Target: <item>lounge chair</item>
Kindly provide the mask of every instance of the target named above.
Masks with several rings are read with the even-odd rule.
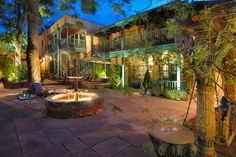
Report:
[[[100,80],[96,74],[95,76],[91,77],[87,80],[82,79],[80,80],[79,81],[81,85],[85,85],[89,87],[87,88],[91,88],[91,86],[100,86],[109,85],[110,83],[109,82],[109,78],[103,79],[104,78],[101,79]]]
[[[43,87],[41,83],[32,83],[30,84],[28,89],[30,93],[34,94],[36,97],[37,99],[37,97],[40,98],[43,103],[44,103],[44,98],[49,95],[48,89],[44,87]],[[32,98],[36,98],[34,97],[30,97],[29,102],[30,105],[31,103]]]

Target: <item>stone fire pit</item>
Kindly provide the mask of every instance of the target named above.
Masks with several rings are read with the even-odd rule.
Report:
[[[50,116],[58,118],[74,118],[88,116],[94,115],[103,110],[104,106],[104,102],[103,98],[98,95],[94,93],[84,92],[74,92],[72,93],[66,93],[49,96],[45,98],[47,114]]]

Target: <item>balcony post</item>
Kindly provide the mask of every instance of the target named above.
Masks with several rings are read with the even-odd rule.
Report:
[[[124,57],[122,57],[122,76],[121,80],[122,84],[122,88],[125,88],[125,68]]]
[[[57,34],[56,35],[57,39],[56,37],[57,49],[57,76],[61,75],[60,74],[60,48],[59,45],[60,45],[59,41],[60,43],[59,38],[59,28],[57,28]]]
[[[121,50],[124,50],[124,45],[125,47],[124,42],[124,27],[122,27],[121,36]]]
[[[181,66],[180,68],[181,64],[181,57],[179,52],[177,55],[177,70],[176,68],[177,72],[177,90],[180,90],[181,86]]]
[[[94,34],[92,32],[91,37],[91,54],[94,54]]]
[[[68,25],[66,29],[67,31],[67,49],[69,46],[69,30]]]

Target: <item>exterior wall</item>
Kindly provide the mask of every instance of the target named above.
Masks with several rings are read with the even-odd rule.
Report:
[[[44,73],[48,72],[49,66],[48,61],[49,63],[48,48],[48,39],[47,34],[48,34],[46,30],[45,32],[40,35],[39,36],[39,51],[41,62],[41,69]]]

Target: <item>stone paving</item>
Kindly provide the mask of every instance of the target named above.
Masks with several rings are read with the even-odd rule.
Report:
[[[45,116],[45,107],[43,103],[40,99],[33,99],[29,106],[28,100],[23,101],[17,100],[17,94],[21,90],[0,89],[0,157],[87,157],[156,157],[152,151],[146,152],[143,148],[144,143],[150,142],[147,134],[148,130],[147,125],[150,120],[164,114],[171,115],[180,116],[186,113],[188,102],[180,101],[175,101],[157,97],[152,97],[137,95],[129,96],[125,96],[115,91],[107,89],[105,90],[98,90],[99,94],[103,95],[106,102],[105,110],[97,115],[90,117],[71,119],[56,119]],[[196,105],[193,101],[190,111],[189,118],[194,117],[196,109]],[[118,105],[124,112],[113,113],[112,109],[114,105]],[[65,86],[59,85],[47,85],[48,89],[65,88]]]

